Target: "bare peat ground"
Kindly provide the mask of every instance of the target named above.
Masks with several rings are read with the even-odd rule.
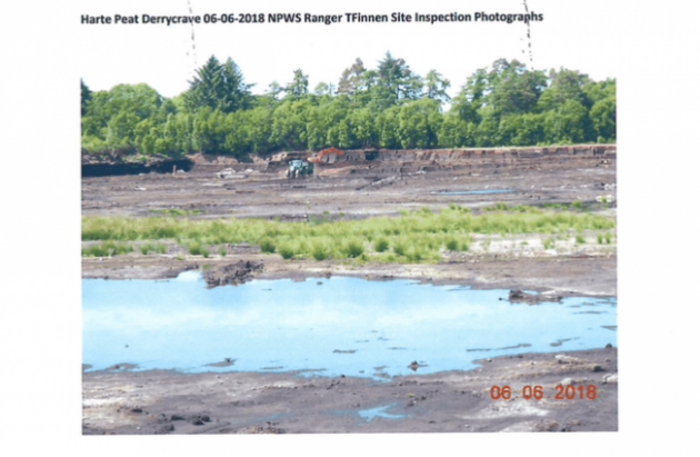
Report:
[[[306,377],[291,373],[259,373],[241,372],[186,374],[167,371],[126,371],[122,369],[83,373],[83,434],[168,434],[293,433],[484,432],[617,431],[617,348],[581,351],[531,354],[480,360],[483,367],[468,371],[454,371],[431,374],[393,377],[386,382],[354,377]],[[522,399],[524,385],[543,386],[543,399]],[[555,399],[557,384],[572,385],[575,389],[575,399]],[[490,392],[493,385],[511,387],[511,400],[492,399]],[[595,385],[596,399],[580,398],[578,385],[590,390]],[[373,417],[367,415],[373,409],[380,414]]]

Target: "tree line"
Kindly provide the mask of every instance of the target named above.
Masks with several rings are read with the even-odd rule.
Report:
[[[81,79],[82,149],[92,153],[111,152],[178,157],[191,152],[232,155],[240,158],[250,154],[266,155],[283,150],[315,150],[332,146],[344,149],[367,148],[448,148],[514,146],[616,142],[616,80],[612,79],[597,82],[576,70],[531,70],[516,60],[497,59],[490,68],[477,69],[452,100],[447,93],[451,82],[433,69],[424,78],[415,73],[404,60],[387,53],[374,69],[367,69],[359,58],[343,72],[337,84],[320,83],[310,92],[308,78],[301,69],[295,71],[292,81],[284,87],[274,81],[263,95],[254,95],[241,70],[231,58],[222,63],[213,56],[199,69],[186,92],[172,98],[165,98],[146,84],[118,85],[107,91],[91,91]]]

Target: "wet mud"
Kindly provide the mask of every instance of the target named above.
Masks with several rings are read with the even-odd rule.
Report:
[[[153,434],[310,433],[461,432],[539,432],[616,431],[618,427],[617,401],[618,397],[617,348],[537,354],[525,354],[480,360],[481,367],[467,371],[452,371],[431,374],[387,377],[380,381],[343,375],[332,378],[296,373],[262,373],[240,372],[185,374],[169,371],[103,371],[83,373],[83,434]],[[511,398],[492,399],[492,386],[510,387]],[[522,398],[530,392],[524,386],[542,386],[542,399]],[[562,398],[555,398],[562,389]]]

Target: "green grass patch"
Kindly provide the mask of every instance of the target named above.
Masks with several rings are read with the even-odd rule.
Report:
[[[133,247],[131,244],[123,243],[116,243],[112,241],[93,245],[82,249],[82,256],[87,257],[111,257],[115,255],[122,255],[133,251]]]
[[[454,204],[435,213],[426,207],[410,212],[402,209],[399,217],[377,217],[365,219],[327,220],[324,214],[323,223],[295,222],[283,222],[275,220],[230,218],[221,220],[177,218],[168,216],[129,218],[84,216],[82,220],[82,240],[104,242],[82,250],[84,255],[109,256],[109,247],[119,254],[118,243],[130,246],[132,241],[140,250],[147,252],[166,252],[165,245],[159,240],[174,240],[192,255],[203,255],[204,247],[243,243],[258,245],[263,253],[273,254],[284,244],[284,255],[309,256],[321,261],[329,257],[353,259],[360,261],[432,261],[443,246],[450,251],[469,250],[473,234],[486,235],[499,234],[506,239],[514,234],[550,234],[561,237],[573,232],[610,230],[615,228],[615,219],[583,212],[559,211],[523,205],[512,207],[499,203],[496,210],[473,214],[467,209]],[[604,240],[609,243],[612,235],[604,235]]]
[[[483,211],[506,211],[509,209],[506,203],[502,202],[498,202],[493,206],[489,207],[485,207],[484,206]]]

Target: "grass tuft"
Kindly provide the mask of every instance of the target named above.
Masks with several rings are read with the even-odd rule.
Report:
[[[283,258],[287,260],[292,258],[293,257],[295,253],[294,248],[292,244],[288,242],[284,243],[281,243],[278,248],[278,252]]]
[[[374,250],[379,253],[384,252],[389,248],[389,241],[384,237],[379,237],[374,243]]]

